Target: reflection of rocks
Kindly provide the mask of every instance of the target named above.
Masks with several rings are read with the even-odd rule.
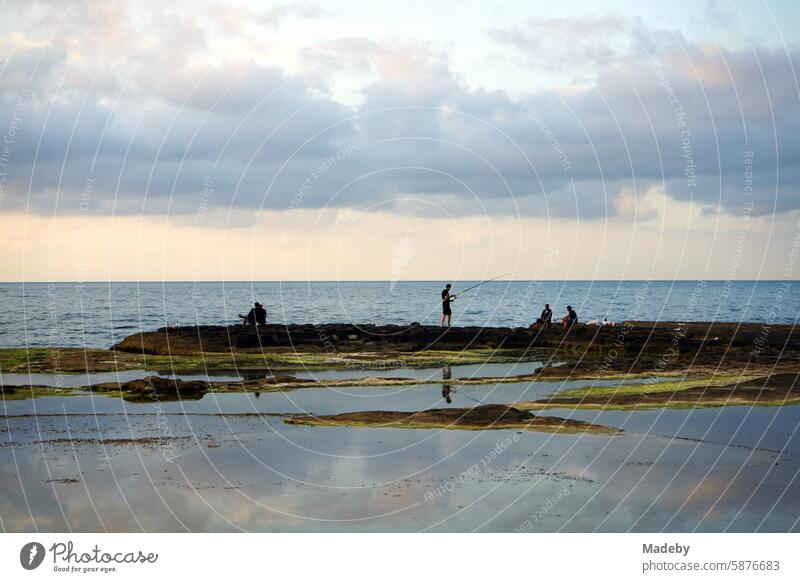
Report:
[[[622,431],[585,422],[554,417],[535,416],[527,412],[503,405],[483,405],[468,409],[434,409],[416,412],[378,411],[356,412],[325,416],[302,415],[286,418],[285,423],[324,426],[343,426],[385,428],[435,428],[465,430],[506,429],[518,429],[548,432],[615,434]]]

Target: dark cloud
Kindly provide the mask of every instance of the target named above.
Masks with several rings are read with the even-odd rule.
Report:
[[[450,69],[446,56],[418,43],[386,43],[354,38],[320,44],[304,53],[308,74],[295,74],[250,62],[224,61],[212,65],[197,58],[209,43],[195,18],[174,27],[164,46],[138,40],[122,8],[101,15],[136,46],[126,53],[112,37],[92,40],[92,51],[106,45],[107,54],[92,54],[76,38],[83,29],[76,15],[71,33],[48,19],[40,23],[55,39],[42,47],[5,48],[7,62],[0,81],[2,119],[10,119],[20,90],[31,91],[13,146],[13,163],[5,183],[4,209],[30,208],[42,212],[78,212],[91,189],[90,213],[193,213],[201,202],[204,182],[212,175],[215,194],[204,202],[218,208],[286,210],[338,206],[393,208],[398,213],[436,214],[438,205],[457,215],[483,213],[578,217],[631,216],[632,199],[656,186],[677,200],[695,200],[710,208],[738,214],[749,199],[745,191],[746,152],[752,151],[752,194],[756,214],[800,208],[800,116],[795,68],[799,50],[732,50],[689,43],[677,34],[631,27],[614,19],[533,21],[518,29],[492,31],[493,38],[520,50],[520,66],[539,68],[579,60],[594,72],[591,82],[569,83],[559,91],[537,91],[516,95],[469,86]],[[358,105],[336,102],[324,71],[363,71],[376,78],[361,88]],[[169,28],[168,13],[150,19],[161,29]],[[572,46],[557,42],[564,35],[583,38]]]

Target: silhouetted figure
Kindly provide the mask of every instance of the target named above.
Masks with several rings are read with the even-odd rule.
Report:
[[[265,325],[266,323],[267,312],[266,311],[259,302],[255,302],[253,308],[249,311],[247,315],[239,315],[243,325]]]
[[[552,323],[552,318],[553,314],[550,308],[549,304],[545,304],[544,308],[536,322],[535,329],[545,328],[549,328]]]
[[[578,321],[578,317],[576,312],[572,307],[568,305],[566,309],[567,314],[562,320],[562,324],[564,329],[568,330],[572,328]]]
[[[452,400],[450,396],[452,391],[451,385],[447,383],[443,383],[442,390],[442,397],[446,400],[447,404],[451,404]],[[443,381],[450,380],[452,376],[450,366],[444,366],[442,371],[443,375]]]
[[[443,328],[445,324],[445,319],[447,322],[447,327],[451,327],[451,319],[452,313],[450,303],[456,299],[456,296],[450,294],[451,284],[448,283],[445,288],[441,293],[442,301],[442,315],[440,325]]]
[[[255,317],[257,325],[266,325],[267,313],[266,309],[259,303],[256,303],[254,308],[255,310]]]

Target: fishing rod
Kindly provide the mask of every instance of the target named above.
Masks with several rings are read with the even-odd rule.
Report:
[[[464,293],[480,286],[489,282],[491,282],[506,276],[510,275],[510,273],[506,273],[508,274],[503,274],[480,282],[464,290],[454,294],[455,295],[460,295]]]

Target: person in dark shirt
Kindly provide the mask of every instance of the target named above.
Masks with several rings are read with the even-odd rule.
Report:
[[[441,293],[442,301],[442,315],[440,325],[442,328],[445,324],[445,320],[447,320],[447,327],[450,327],[452,313],[450,303],[457,298],[456,296],[450,294],[451,284],[448,283],[445,288]]]
[[[545,304],[544,308],[536,322],[536,329],[544,327],[549,328],[552,322],[552,311],[550,308],[549,304]]]
[[[253,307],[246,315],[239,314],[239,318],[241,319],[242,325],[250,325],[255,324],[255,312]]]
[[[249,311],[247,315],[239,315],[243,325],[265,325],[266,323],[267,312],[266,311],[259,302],[255,302],[253,308]]]
[[[573,308],[568,305],[566,309],[567,315],[562,319],[562,323],[565,329],[569,330],[578,322],[578,318],[577,314]]]
[[[256,302],[254,306],[255,314],[255,320],[257,325],[266,325],[267,311],[260,303]]]

